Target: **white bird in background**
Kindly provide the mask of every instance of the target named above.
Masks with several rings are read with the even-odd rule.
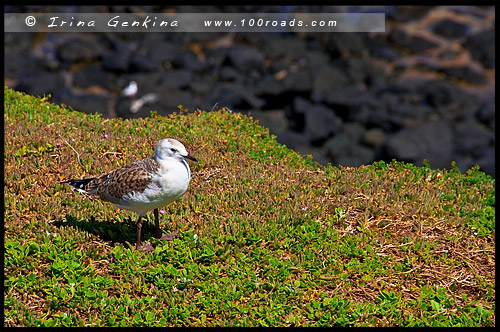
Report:
[[[131,98],[135,96],[136,95],[138,91],[138,87],[136,82],[135,81],[131,81],[127,87],[122,90],[121,95],[127,97]]]

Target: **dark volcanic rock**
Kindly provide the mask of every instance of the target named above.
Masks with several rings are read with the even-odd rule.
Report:
[[[288,130],[287,122],[283,111],[281,110],[267,110],[263,111],[257,110],[252,110],[249,115],[258,121],[259,125],[268,128],[270,133],[279,137]]]
[[[319,145],[334,133],[340,130],[342,120],[336,116],[333,110],[321,104],[313,104],[302,98],[297,98],[294,104],[295,108],[295,112],[304,114],[305,126],[305,135],[313,145]]]
[[[457,151],[463,154],[470,154],[476,157],[476,154],[480,148],[486,146],[490,145],[494,145],[494,132],[479,122],[472,119],[462,122],[458,122],[454,125],[456,146]]]
[[[4,50],[5,54],[14,53],[25,52],[33,49],[34,41],[40,37],[36,34],[28,32],[4,32]]]
[[[388,113],[385,109],[374,109],[366,111],[369,116],[367,123],[370,127],[377,127],[382,129],[388,132],[392,132],[397,131],[404,128],[405,119],[401,116],[397,114],[392,114]]]
[[[79,36],[70,39],[62,43],[58,48],[58,56],[61,61],[66,62],[73,63],[83,61],[89,61],[99,59],[102,57],[106,50],[104,46],[99,43],[98,39],[92,38],[91,37],[87,38],[82,37],[82,35],[76,35]]]
[[[428,103],[433,107],[443,107],[448,106],[454,104],[461,99],[461,90],[454,85],[444,81],[440,81],[438,82],[429,82],[429,84],[425,90]]]
[[[19,78],[24,75],[31,72],[37,72],[41,70],[38,66],[37,62],[30,55],[23,52],[21,54],[8,52],[4,54],[4,73],[5,77],[21,79]],[[13,88],[13,86],[10,87]]]
[[[495,68],[495,31],[486,31],[470,36],[466,42],[464,43],[464,47],[468,49],[471,53],[474,59],[481,62],[487,68]]]
[[[425,94],[419,91],[419,87],[428,83],[420,81],[410,81],[401,81],[397,86],[392,84],[386,85],[378,85],[376,89],[372,89],[372,93],[370,96],[369,103],[365,104],[360,113],[356,115],[356,119],[372,127],[377,127],[382,128],[388,132],[392,132],[408,126],[413,126],[425,122],[428,117],[436,111],[427,104]]]
[[[273,75],[266,75],[261,79],[257,81],[255,89],[255,94],[264,101],[263,109],[269,109],[284,108],[289,107],[294,97],[300,96],[307,97],[310,95],[312,87],[311,75],[307,67],[301,66],[292,70],[284,69],[277,74]]]
[[[78,111],[83,112],[90,114],[96,113],[100,113],[105,115],[108,114],[108,109],[110,105],[111,97],[109,96],[93,94],[89,93],[79,94],[78,95],[66,89],[62,94],[59,94],[54,97],[56,103],[63,103],[70,106],[74,109]]]
[[[341,134],[348,138],[351,142],[360,142],[366,130],[364,126],[356,122],[349,122],[351,123],[347,123],[343,126]]]
[[[483,99],[479,108],[478,113],[477,115],[479,120],[485,124],[490,128],[494,130],[495,128],[495,95],[493,94]]]
[[[295,98],[292,105],[287,105],[284,110],[285,115],[288,120],[289,128],[294,131],[299,132],[303,132],[305,127],[305,112],[310,104],[309,102],[302,98]]]
[[[476,163],[480,166],[481,170],[485,172],[487,174],[493,176],[491,177],[495,177],[495,148],[493,147],[488,147],[490,148],[483,149],[483,154],[478,158]]]
[[[345,88],[346,86],[351,84],[352,82],[349,78],[347,73],[342,70],[330,65],[322,66],[322,70],[313,72],[313,84],[312,99],[317,102],[321,102],[326,100],[331,94]]]
[[[308,69],[304,67],[300,67],[293,71],[289,71],[286,75],[280,82],[284,87],[287,90],[291,92],[305,93],[309,93],[312,88],[311,75]]]
[[[454,148],[453,139],[453,132],[447,120],[427,123],[413,128],[406,128],[388,137],[384,144],[384,150],[387,160],[398,159],[396,160],[411,162],[421,167],[424,159],[428,160],[433,168],[449,168],[453,158],[453,152]]]
[[[347,71],[351,80],[354,82],[359,82],[369,87],[376,85],[382,85],[386,79],[386,76],[383,70],[369,61],[363,61],[355,58],[347,59]]]
[[[154,34],[145,34],[147,37],[142,46],[130,56],[130,70],[138,72],[147,72],[157,70],[160,68],[166,68],[177,58],[178,54],[177,47],[173,44],[158,37],[151,37],[148,35],[156,35]]]
[[[427,50],[437,46],[437,45],[427,40],[417,36],[412,36],[401,30],[394,29],[389,35],[389,39],[403,47],[408,49],[414,53],[419,53]]]
[[[341,57],[357,57],[364,58],[368,56],[369,52],[365,44],[361,33],[335,33],[331,34],[328,34],[328,39],[325,46],[327,51],[328,51],[333,59]]]
[[[176,58],[178,54],[178,50],[175,44],[163,41],[159,44],[153,41],[148,47],[148,57],[151,62],[157,66],[161,66],[165,62],[172,62]]]
[[[393,19],[399,21],[406,22],[419,19],[428,13],[434,6],[412,6],[402,5],[400,6],[395,6],[394,11],[390,12],[388,16]]]
[[[192,52],[179,52],[172,61],[173,66],[176,68],[183,68],[187,70],[190,70],[194,72],[200,72],[206,70],[210,67],[208,62],[198,57]]]
[[[200,107],[198,98],[195,97],[191,91],[174,88],[167,86],[160,86],[154,91],[158,96],[158,100],[153,103],[145,105],[144,108],[157,111],[159,115],[168,115],[174,112],[179,112],[178,106],[181,105],[186,109],[193,110],[197,107]],[[149,111],[147,111],[147,116],[149,116]]]
[[[384,142],[386,135],[384,131],[382,129],[378,128],[371,128],[366,131],[363,136],[362,141],[365,145],[373,147],[376,147],[380,145]]]
[[[256,94],[264,99],[278,97],[282,95],[286,90],[284,86],[279,82],[271,75],[265,75],[257,84],[255,90]]]
[[[369,98],[368,94],[357,86],[351,85],[331,92],[325,96],[324,102],[335,110],[337,115],[341,117],[342,119],[346,119],[358,112],[359,106],[363,104]]]
[[[83,88],[87,88],[93,86],[99,86],[109,90],[113,89],[115,84],[116,76],[108,72],[102,70],[100,66],[96,64],[92,64],[87,66],[86,66],[81,69],[73,74],[73,85]]]
[[[342,131],[338,133],[333,137],[327,140],[324,145],[325,154],[331,159],[334,165],[349,166],[358,166],[364,164],[371,164],[375,157],[375,152],[374,150],[362,145],[358,142],[363,134],[363,127],[355,123],[345,125]]]
[[[443,118],[450,119],[458,119],[470,117],[476,112],[479,104],[478,98],[468,94],[459,87],[447,81],[434,81],[421,86],[419,90],[421,93],[425,94],[427,102],[430,106],[435,108],[437,112],[441,114]]]
[[[460,66],[458,67],[451,67],[442,69],[441,71],[453,78],[456,78],[464,81],[470,84],[483,84],[486,82],[486,78],[484,74],[475,70],[474,70],[467,66]]]
[[[264,70],[264,65],[265,57],[264,53],[254,48],[243,46],[237,46],[231,48],[227,51],[227,55],[230,62],[233,65],[238,69],[245,72],[251,69],[255,69]]]
[[[457,51],[449,50],[444,50],[439,56],[440,59],[445,60],[452,60],[457,58],[461,54]]]
[[[32,53],[36,59],[37,65],[48,71],[59,71],[61,68],[61,63],[58,56],[58,43],[57,39],[50,33],[45,40],[39,44],[36,45],[33,50]]]
[[[296,151],[302,155],[307,155],[311,153],[311,149],[307,138],[303,135],[294,131],[289,130],[284,133],[279,137],[277,137],[277,141]]]
[[[401,51],[394,48],[392,43],[389,42],[385,36],[379,36],[381,35],[371,38],[367,38],[365,42],[368,50],[369,50],[371,56],[385,59],[393,61],[397,59],[401,56]]]
[[[16,89],[27,93],[36,96],[42,96],[48,94],[54,94],[64,89],[65,84],[64,79],[62,73],[58,72],[52,72],[38,71],[36,72],[28,73],[22,76],[21,76]]]
[[[167,87],[182,88],[187,87],[193,79],[193,73],[189,71],[185,70],[172,70],[170,71],[165,71],[163,75],[162,80],[161,86],[167,88]]]
[[[292,56],[295,58],[299,58],[307,54],[306,50],[306,46],[303,40],[291,37],[284,36],[280,36],[276,35],[275,37],[266,38],[266,56],[273,58],[278,58],[284,56]],[[253,35],[259,35],[258,33]]]
[[[433,32],[444,37],[449,38],[460,38],[466,35],[469,29],[467,25],[459,23],[453,20],[445,19],[446,20],[439,21],[432,29]]]
[[[229,66],[223,66],[220,70],[219,77],[220,75],[220,81],[227,82],[244,82],[246,78],[242,73],[233,67]]]
[[[132,47],[127,43],[118,40],[114,42],[114,49],[107,52],[103,55],[102,64],[104,70],[115,72],[126,72],[129,68],[130,63],[130,59],[132,52]]]
[[[208,101],[208,105],[213,105],[217,103],[222,107],[227,107],[231,109],[240,109],[244,110],[256,108],[258,109],[262,107],[265,102],[261,99],[257,97],[247,88],[238,84],[230,82],[226,82],[216,85],[211,91],[207,99]]]

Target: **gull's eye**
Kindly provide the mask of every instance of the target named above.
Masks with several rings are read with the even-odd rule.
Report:
[[[170,148],[170,150],[174,153],[178,151],[174,148]]]

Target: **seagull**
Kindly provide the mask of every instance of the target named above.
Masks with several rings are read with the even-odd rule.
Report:
[[[150,251],[155,250],[149,242],[141,247],[141,219],[149,210],[154,210],[156,229],[155,237],[161,240],[171,240],[175,234],[165,235],[160,231],[158,208],[163,207],[178,199],[187,191],[191,177],[190,168],[184,158],[197,162],[198,160],[187,152],[183,144],[172,138],[159,140],[154,157],[140,160],[130,163],[109,173],[95,177],[78,180],[73,179],[61,182],[61,184],[67,184],[73,187],[78,191],[87,194],[97,196],[104,201],[110,202],[119,208],[134,211],[139,215],[137,222],[137,236],[136,249],[142,251]]]
[[[135,81],[131,81],[128,86],[121,91],[121,95],[127,97],[133,97],[137,94],[138,90],[138,87],[136,82]]]

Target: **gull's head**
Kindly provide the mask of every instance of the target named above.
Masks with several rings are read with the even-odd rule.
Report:
[[[176,140],[177,139],[168,138],[160,140],[157,146],[155,153],[155,158],[160,159],[175,158],[181,161],[185,158],[195,161],[197,161],[197,159],[188,153],[183,144]]]

